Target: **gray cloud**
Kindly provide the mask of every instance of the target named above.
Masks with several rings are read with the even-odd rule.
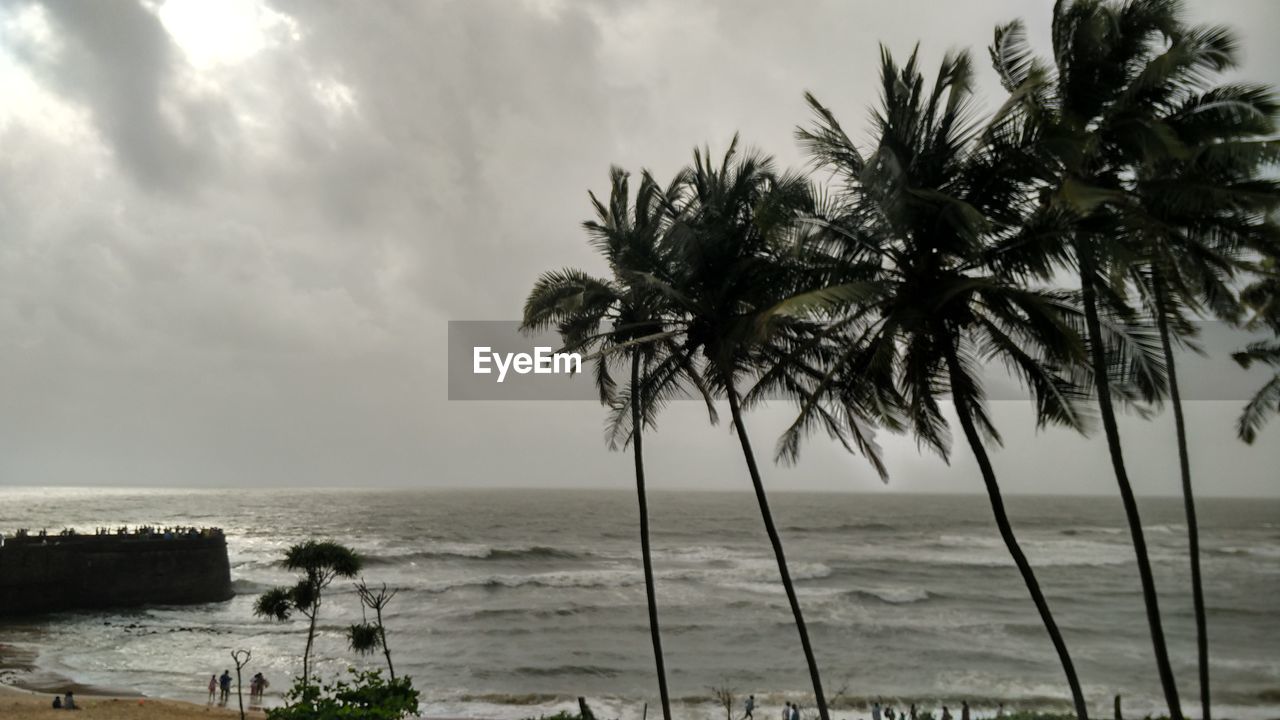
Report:
[[[922,0],[887,3],[814,2],[799,11],[780,3],[716,0],[585,3],[483,0],[421,3],[253,2],[218,4],[229,25],[200,19],[204,58],[161,10],[137,3],[0,3],[0,84],[9,100],[0,117],[0,398],[0,482],[92,484],[513,484],[627,485],[626,459],[603,450],[599,409],[582,403],[447,403],[444,346],[448,319],[513,319],[538,272],[567,264],[601,270],[577,227],[589,211],[585,191],[603,186],[610,163],[670,175],[703,141],[722,148],[735,130],[792,166],[803,162],[790,134],[805,117],[800,92],[810,88],[857,129],[875,97],[877,40],[904,54],[918,41],[931,65],[950,47],[984,48],[994,24],[1022,14],[1042,45],[1051,2],[992,0],[947,13]],[[1110,491],[1101,454],[1066,434],[1035,435],[1017,406],[1000,408],[1011,487]],[[673,408],[652,443],[657,484],[741,487],[740,462],[725,428],[708,429],[696,408]],[[1238,479],[1222,492],[1266,492],[1276,450],[1242,448],[1230,439],[1230,407],[1197,410],[1205,467],[1229,465]],[[1260,0],[1228,4],[1192,3],[1193,13],[1242,28],[1249,62],[1241,75],[1275,83],[1279,57],[1263,32],[1280,21],[1278,6]],[[798,468],[771,471],[771,482],[803,488],[879,488],[862,462],[819,443]],[[960,456],[953,470],[917,453],[911,441],[889,438],[896,489],[980,489]],[[1169,436],[1136,421],[1128,427],[1150,467],[1137,474],[1148,492],[1174,492]],[[783,426],[789,410],[777,405],[752,418],[762,449]],[[983,93],[998,99],[996,79],[984,73]],[[1043,477],[1041,457],[1061,459]]]
[[[41,77],[90,111],[110,150],[140,183],[157,190],[185,187],[217,157],[218,126],[225,122],[224,109],[215,99],[194,97],[185,92],[177,72],[183,61],[157,16],[137,3],[125,0],[96,3],[83,3],[60,0],[44,4],[63,48],[52,57],[35,48],[19,46],[18,50]]]

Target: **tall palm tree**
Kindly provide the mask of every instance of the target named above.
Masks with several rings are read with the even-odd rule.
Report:
[[[1253,312],[1248,326],[1256,328],[1268,328],[1276,335],[1272,340],[1255,342],[1232,356],[1243,367],[1248,368],[1256,361],[1277,369],[1276,374],[1260,388],[1245,408],[1238,422],[1238,434],[1246,442],[1252,444],[1261,428],[1270,417],[1280,413],[1280,260],[1276,254],[1264,259],[1260,269],[1261,276],[1241,293],[1241,299]]]
[[[674,394],[685,392],[689,386],[705,397],[707,390],[697,368],[683,355],[671,352],[672,303],[646,279],[669,277],[664,237],[671,224],[668,210],[674,201],[681,177],[665,192],[647,173],[642,179],[632,205],[628,174],[615,166],[610,175],[611,188],[607,203],[590,194],[597,219],[584,222],[592,246],[604,256],[614,277],[600,280],[576,268],[549,272],[540,277],[526,301],[522,328],[530,332],[557,328],[567,350],[594,352],[595,382],[602,402],[611,408],[607,430],[611,447],[631,446],[634,462],[642,558],[650,630],[664,720],[671,716],[652,565],[648,503],[643,455],[643,428],[653,426],[657,410]],[[613,378],[616,363],[625,359],[630,365],[629,384],[620,393]],[[708,400],[708,408],[714,422],[715,409]]]
[[[740,152],[736,135],[720,163],[713,162],[709,150],[695,150],[693,164],[686,172],[683,192],[670,211],[677,220],[668,236],[673,277],[668,282],[649,277],[653,286],[679,306],[683,318],[674,352],[701,366],[707,386],[717,397],[726,397],[762,518],[798,632],[821,719],[830,718],[810,637],[744,419],[746,389],[779,363],[800,363],[813,354],[804,349],[804,339],[816,337],[819,324],[804,311],[826,295],[803,254],[797,252],[798,214],[813,211],[813,193],[808,181],[799,174],[777,172],[771,158],[752,151]],[[846,421],[834,420],[829,428],[851,447],[873,456],[876,452],[865,425],[851,419],[857,414],[850,408],[841,409]]]
[[[811,95],[807,96],[816,120],[797,134],[819,168],[833,171],[837,199],[818,222],[826,228],[830,262],[845,269],[841,287],[859,289],[860,304],[833,325],[847,342],[847,350],[828,374],[837,393],[868,385],[896,387],[904,400],[908,424],[921,443],[948,457],[951,440],[940,402],[949,396],[984,483],[1001,538],[1011,554],[1062,664],[1078,718],[1087,719],[1087,706],[1070,654],[1033,570],[1014,533],[986,446],[1001,441],[987,413],[980,365],[999,360],[1026,384],[1036,402],[1039,421],[1082,429],[1085,421],[1076,407],[1077,393],[1059,370],[1083,359],[1083,345],[1065,317],[1075,312],[1063,296],[1027,289],[1017,269],[996,263],[1002,244],[1021,239],[1017,232],[1037,208],[1032,186],[1038,162],[1021,127],[1004,115],[985,125],[973,122],[971,61],[967,53],[947,54],[931,89],[923,80],[915,51],[902,67],[881,48],[882,100],[873,118],[878,137],[866,156],[850,139],[831,112]],[[816,407],[810,402],[787,434],[797,434]],[[793,452],[795,441],[784,437],[783,451]]]
[[[1174,351],[1175,342],[1185,343],[1198,332],[1192,318],[1212,315],[1236,323],[1242,310],[1232,287],[1234,277],[1247,263],[1251,251],[1275,243],[1275,227],[1265,219],[1280,198],[1273,182],[1258,178],[1265,166],[1280,156],[1274,142],[1256,139],[1259,132],[1273,132],[1274,101],[1261,95],[1248,106],[1250,112],[1232,114],[1209,126],[1178,112],[1165,120],[1175,135],[1170,152],[1143,160],[1122,202],[1115,203],[1121,238],[1137,250],[1129,269],[1130,280],[1157,326],[1168,380],[1169,401],[1173,414],[1188,540],[1202,715],[1210,718],[1210,677],[1207,622],[1200,561],[1199,536],[1186,427]]]
[[[1164,638],[1157,597],[1136,502],[1128,478],[1113,407],[1118,378],[1102,338],[1102,318],[1108,310],[1132,318],[1125,281],[1132,278],[1157,326],[1165,372],[1173,370],[1171,334],[1189,328],[1178,307],[1197,300],[1218,313],[1234,314],[1231,293],[1222,278],[1232,270],[1234,252],[1269,188],[1257,179],[1258,156],[1268,154],[1258,143],[1240,143],[1241,138],[1269,133],[1274,106],[1263,87],[1235,85],[1205,90],[1208,78],[1235,63],[1235,39],[1223,28],[1186,28],[1175,0],[1150,0],[1117,4],[1094,0],[1056,3],[1052,30],[1054,61],[1051,65],[1034,58],[1018,22],[998,29],[991,56],[1014,105],[1041,127],[1046,158],[1054,169],[1047,203],[1073,220],[1068,249],[1080,276],[1091,355],[1090,365],[1109,449],[1135,549],[1158,670],[1172,718],[1181,718],[1180,701]],[[1198,533],[1180,397],[1173,372],[1167,385],[1173,403],[1185,508],[1190,539],[1202,712],[1206,720],[1210,717],[1207,635],[1198,554]],[[1163,391],[1161,374],[1153,364],[1144,374],[1142,393],[1149,399]]]

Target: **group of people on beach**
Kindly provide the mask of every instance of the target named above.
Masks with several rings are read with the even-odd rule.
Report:
[[[911,703],[908,709],[898,711],[892,706],[883,706],[877,701],[872,704],[871,711],[871,720],[919,720],[916,703]],[[800,708],[798,704],[787,701],[782,711],[781,720],[801,720]],[[753,715],[755,707],[755,700],[754,695],[750,695],[744,702],[745,712],[742,720],[754,720]],[[971,720],[971,710],[967,701],[961,701],[960,720]],[[956,720],[947,705],[942,705],[941,710],[940,720]],[[1005,714],[1004,704],[1000,703],[997,708],[995,718],[1003,718]]]
[[[871,713],[872,720],[918,720],[917,708],[915,703],[911,703],[908,709],[898,711],[892,706],[882,707],[881,702],[877,701],[872,704]],[[960,720],[971,720],[971,710],[967,701],[961,701]],[[955,720],[948,706],[944,705],[941,708],[940,720]],[[1004,718],[1005,710],[1003,703],[999,703],[995,714],[995,718]]]
[[[221,676],[211,675],[208,685],[209,696],[208,703],[213,704],[216,694],[219,698],[217,703],[223,706],[227,704],[231,692],[232,678],[227,668]],[[261,702],[262,698],[269,683],[260,671],[251,678],[250,685],[250,703]]]
[[[52,702],[52,709],[79,710],[79,706],[76,704],[73,691],[69,690],[62,697],[55,695]]]

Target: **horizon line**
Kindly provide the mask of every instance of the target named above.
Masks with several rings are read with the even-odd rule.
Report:
[[[269,492],[299,490],[342,492],[497,492],[522,491],[567,491],[621,493],[634,494],[633,488],[548,485],[527,486],[480,485],[396,486],[392,485],[354,486],[290,484],[266,487],[250,484],[241,485],[231,484],[180,486],[174,485],[99,485],[0,483],[0,492],[10,489],[51,490],[144,490],[178,491],[256,490]],[[801,488],[788,488],[769,491],[773,495],[859,495],[872,496],[887,495],[933,497],[986,497],[985,492],[943,492],[928,490],[888,490]],[[1007,491],[1002,494],[1008,497],[1116,499],[1118,494]],[[754,494],[750,488],[687,488],[649,487],[649,493]],[[1280,500],[1280,495],[1246,495],[1197,493],[1195,498],[1210,500]],[[1147,499],[1183,499],[1180,493],[1158,494],[1139,494],[1138,498]]]

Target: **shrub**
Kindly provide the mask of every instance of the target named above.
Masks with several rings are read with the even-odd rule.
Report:
[[[351,668],[351,682],[339,680],[329,684],[308,683],[302,678],[296,678],[293,688],[286,694],[286,703],[284,707],[266,710],[267,720],[400,720],[418,712],[419,695],[408,676],[386,681],[379,670],[359,671]]]

